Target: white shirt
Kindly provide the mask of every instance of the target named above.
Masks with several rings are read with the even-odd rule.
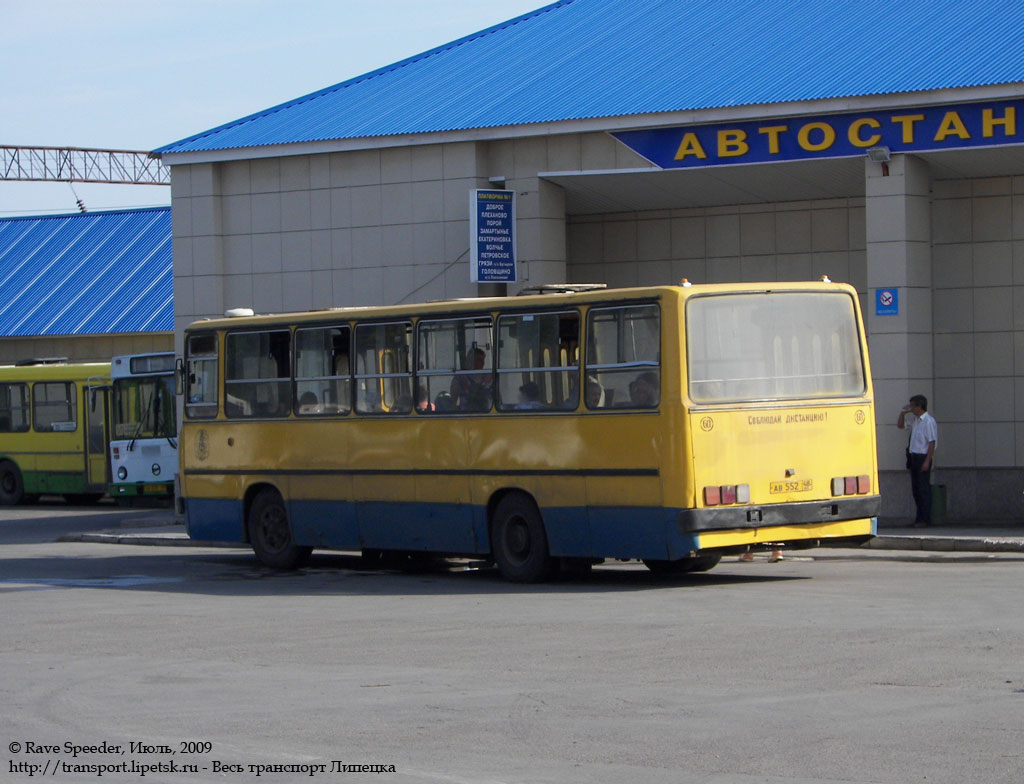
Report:
[[[917,454],[927,454],[929,450],[929,442],[935,442],[937,448],[937,422],[927,411],[919,419],[912,414],[906,415],[912,420],[909,424],[911,431],[909,446],[909,452]]]

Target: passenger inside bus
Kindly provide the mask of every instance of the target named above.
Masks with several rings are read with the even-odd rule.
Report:
[[[659,402],[659,382],[657,374],[650,370],[639,375],[629,386],[631,407],[648,408],[656,407]]]
[[[488,411],[491,407],[492,377],[490,373],[474,373],[455,376],[452,381],[451,392],[455,407],[464,411]],[[473,348],[468,352],[464,369],[478,371],[484,370],[486,366],[486,352],[478,346]]]
[[[449,412],[455,410],[454,400],[449,392],[441,391],[443,392],[438,393],[434,402],[434,410],[440,412]]]
[[[519,399],[516,408],[521,410],[542,409],[544,405],[540,398],[540,390],[538,384],[532,381],[528,381],[519,387]]]
[[[425,385],[420,385],[417,390],[417,399],[416,408],[419,413],[429,413],[435,411],[435,404],[430,402],[429,391]]]
[[[307,390],[301,394],[298,403],[298,414],[311,414],[320,413],[317,395],[313,392]]]

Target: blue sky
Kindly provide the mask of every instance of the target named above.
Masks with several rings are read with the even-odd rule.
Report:
[[[0,56],[3,89],[0,93],[0,145],[149,150],[367,72],[549,4],[550,0],[333,0],[0,0],[0,13],[6,33]],[[155,186],[124,186],[0,181],[0,216],[74,212],[76,195],[91,210],[170,204],[170,188]]]

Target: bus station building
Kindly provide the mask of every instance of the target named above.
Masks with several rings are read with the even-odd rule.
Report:
[[[243,306],[264,313],[502,294],[550,282],[604,283],[613,287],[671,283],[832,279],[857,287],[867,326],[874,379],[883,516],[908,517],[913,509],[903,465],[907,433],[894,428],[899,410],[912,394],[926,394],[940,427],[934,481],[948,486],[949,519],[1020,519],[1024,505],[1024,5],[1018,2],[834,3],[827,7],[798,0],[762,4],[692,0],[565,0],[435,49],[157,149],[171,170],[175,349],[187,323]],[[479,189],[511,192],[514,202],[515,276],[491,280],[471,242],[471,194]]]

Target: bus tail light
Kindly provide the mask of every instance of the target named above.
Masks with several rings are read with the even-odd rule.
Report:
[[[705,486],[703,490],[705,506],[710,506],[739,504],[746,504],[750,502],[750,491],[749,484],[742,484],[738,485]]]
[[[119,447],[115,446],[112,449],[112,456],[114,460],[118,460],[119,458]]]
[[[860,494],[861,495],[871,493],[871,483],[870,476],[866,475],[838,477],[832,478],[832,495],[836,496]]]

